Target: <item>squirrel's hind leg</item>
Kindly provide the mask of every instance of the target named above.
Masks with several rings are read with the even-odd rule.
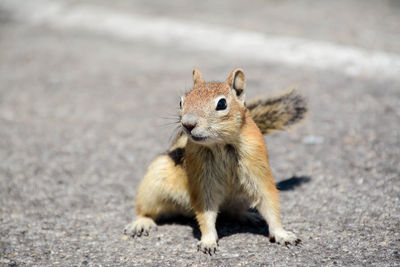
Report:
[[[187,177],[183,169],[181,164],[177,164],[168,154],[157,157],[150,165],[144,177],[139,186],[136,199],[136,204],[137,218],[125,227],[124,232],[126,235],[135,236],[148,235],[150,230],[156,229],[156,225],[155,220],[161,216],[175,215],[179,214],[188,215],[192,214],[189,195],[187,187]]]
[[[241,223],[245,225],[247,225],[249,224],[253,226],[259,226],[263,224],[265,222],[263,217],[258,213],[249,211],[244,211],[244,212],[240,214],[239,221]]]
[[[237,197],[227,201],[222,205],[221,212],[223,216],[233,220],[237,221],[242,224],[246,225],[250,224],[254,226],[259,226],[263,224],[264,220],[260,214],[256,212],[249,211],[250,206],[248,202],[245,198]]]

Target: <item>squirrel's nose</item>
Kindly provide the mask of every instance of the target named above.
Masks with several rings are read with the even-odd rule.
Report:
[[[196,127],[196,124],[186,124],[188,123],[182,125],[184,126],[182,127],[186,128],[187,131],[190,132]]]
[[[182,119],[182,121],[181,119],[182,125],[189,133],[196,127],[197,123],[197,117],[195,115],[191,114],[185,114]]]

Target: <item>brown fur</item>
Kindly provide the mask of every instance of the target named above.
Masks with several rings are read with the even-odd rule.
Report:
[[[284,94],[274,97],[253,99],[247,102],[246,106],[250,111],[252,117],[263,134],[267,134],[277,130],[285,130],[290,126],[297,123],[303,119],[307,111],[307,103],[303,96],[298,93],[294,88]]]
[[[261,118],[261,113],[274,105],[261,103],[257,105],[251,104],[252,110],[248,110],[244,104],[245,90],[245,78],[242,70],[238,69],[233,71],[225,82],[205,82],[196,68],[193,72],[194,88],[182,98],[181,119],[184,131],[179,133],[170,149],[167,153],[156,158],[151,164],[139,187],[136,202],[138,218],[126,227],[125,233],[139,236],[143,233],[147,234],[151,227],[155,227],[154,219],[162,215],[179,214],[195,216],[199,224],[202,236],[198,246],[202,252],[211,253],[215,252],[218,238],[215,226],[216,217],[221,210],[242,218],[252,218],[246,210],[250,207],[256,207],[269,226],[270,236],[279,243],[296,244],[300,241],[294,234],[286,231],[282,228],[279,212],[278,191],[275,186],[269,164],[266,146],[262,133],[252,117]],[[226,102],[226,108],[216,109],[216,105],[223,98]],[[264,132],[277,124],[271,123],[264,127]],[[285,117],[282,126],[293,119]],[[280,120],[277,116],[274,120]]]

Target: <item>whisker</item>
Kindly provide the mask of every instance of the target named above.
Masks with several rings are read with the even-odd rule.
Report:
[[[163,126],[168,127],[166,126],[176,125],[180,124],[180,121],[171,121],[173,122],[158,123],[155,125],[159,127]]]
[[[174,129],[171,134],[169,138],[169,141],[171,144],[180,132],[179,131],[181,127],[180,125],[175,128]]]
[[[180,117],[179,113],[171,113],[169,114],[157,115],[158,118],[168,120],[180,120]]]
[[[179,116],[179,112],[172,112],[174,113],[171,112],[169,113],[165,113],[161,115],[160,114],[158,115],[159,117],[164,116],[168,117]]]
[[[175,120],[179,121],[179,116],[163,117],[165,116],[158,116],[158,118],[168,120]]]

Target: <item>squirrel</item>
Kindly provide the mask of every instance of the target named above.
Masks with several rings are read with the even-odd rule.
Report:
[[[281,223],[277,190],[268,160],[267,150],[263,135],[276,130],[282,130],[302,119],[307,111],[305,99],[294,90],[274,98],[253,100],[245,104],[245,90],[246,84],[244,72],[240,69],[233,70],[225,82],[204,82],[199,69],[193,69],[194,87],[180,98],[180,120],[181,128],[168,152],[159,156],[152,161],[138,189],[136,200],[137,219],[125,227],[124,234],[131,236],[149,235],[150,229],[156,229],[155,220],[163,215],[180,215],[196,217],[201,233],[201,239],[198,243],[198,250],[210,254],[216,253],[218,242],[216,227],[216,220],[219,213],[224,213],[240,220],[256,223],[263,219],[268,223],[270,241],[286,245],[296,245],[302,241],[293,233],[285,230]],[[260,215],[249,211],[249,208],[256,208]]]

